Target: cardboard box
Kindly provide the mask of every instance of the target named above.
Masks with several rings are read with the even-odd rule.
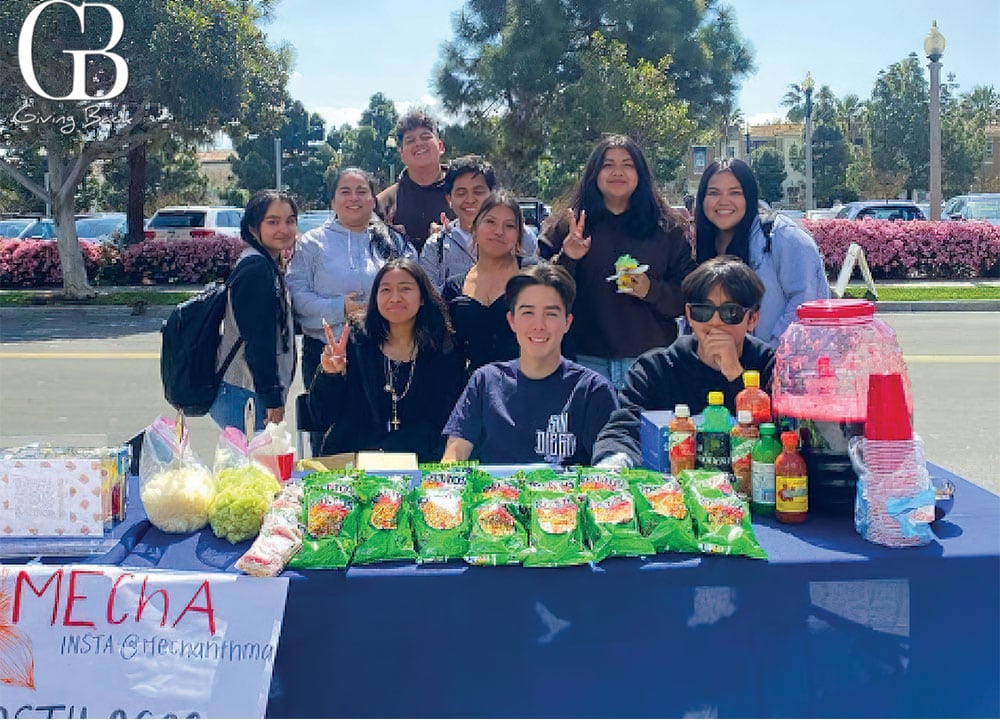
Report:
[[[670,467],[669,454],[669,431],[668,426],[674,415],[673,411],[645,411],[641,413],[640,430],[640,443],[642,462],[643,467],[662,472],[669,472]]]
[[[357,453],[342,453],[330,456],[316,457],[300,462],[300,469],[316,469],[314,463],[319,465],[328,470],[356,468],[363,469],[367,475],[383,477],[389,477],[395,475],[404,475],[409,479],[411,488],[419,485],[421,476],[418,464],[417,456],[413,453],[391,453],[376,451],[362,451]]]

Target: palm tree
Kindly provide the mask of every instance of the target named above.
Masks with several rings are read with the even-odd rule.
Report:
[[[864,106],[857,95],[849,94],[838,100],[836,109],[837,123],[846,138],[853,144],[861,137],[861,122]]]
[[[805,115],[805,93],[799,84],[793,83],[788,85],[788,90],[781,101],[781,105],[788,108],[786,115],[788,121],[794,123],[803,122]]]

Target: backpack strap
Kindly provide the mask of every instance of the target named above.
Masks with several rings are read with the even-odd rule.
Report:
[[[242,336],[238,336],[236,341],[224,359],[216,373],[217,381],[221,382],[222,379],[235,358],[244,341]],[[230,291],[232,282],[239,271],[241,263],[239,260],[223,284],[227,297],[227,311],[231,309],[231,300]]]

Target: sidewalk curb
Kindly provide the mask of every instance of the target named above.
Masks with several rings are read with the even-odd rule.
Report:
[[[945,300],[943,301],[875,301],[876,312],[931,312],[936,311],[959,312],[963,311],[978,312],[1000,312],[1000,300]]]

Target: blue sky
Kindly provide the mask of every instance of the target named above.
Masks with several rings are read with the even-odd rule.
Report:
[[[753,122],[776,117],[782,112],[780,101],[790,83],[801,81],[810,70],[818,86],[827,83],[838,97],[851,93],[867,99],[878,71],[916,51],[926,66],[922,45],[933,19],[948,41],[943,60],[943,76],[954,72],[961,91],[983,84],[1000,88],[1000,0],[842,0],[836,3],[811,0],[727,0],[735,12],[740,30],[754,47],[757,71],[744,81],[738,105]],[[412,105],[434,106],[432,71],[443,43],[453,36],[451,15],[462,6],[461,0],[366,0],[358,3],[335,0],[280,0],[273,21],[264,28],[272,41],[289,41],[296,49],[296,62],[289,88],[292,96],[336,124],[356,123],[371,94],[381,91],[403,109]]]

